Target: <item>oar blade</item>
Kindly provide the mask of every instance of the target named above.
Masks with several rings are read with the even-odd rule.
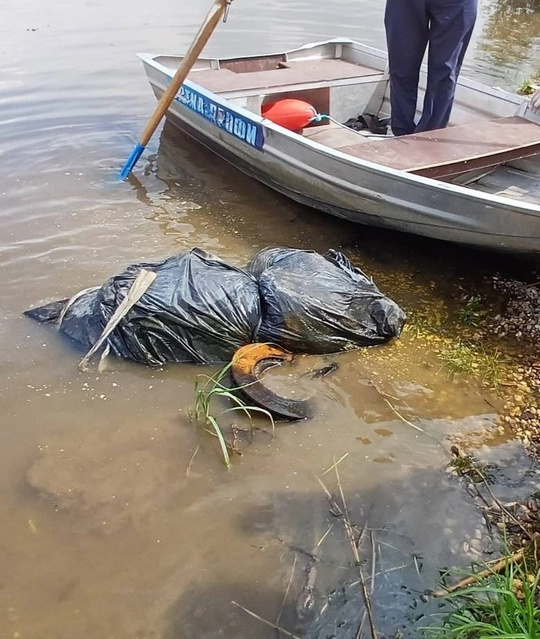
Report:
[[[127,160],[120,173],[120,179],[125,180],[135,165],[142,154],[145,148],[145,146],[139,143],[134,147],[134,148]]]

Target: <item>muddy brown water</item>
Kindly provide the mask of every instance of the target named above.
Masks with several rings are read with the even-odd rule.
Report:
[[[504,485],[511,495],[537,483],[515,443],[500,438],[486,393],[472,382],[449,379],[431,343],[408,336],[392,344],[329,358],[302,358],[275,383],[294,385],[296,375],[336,360],[339,370],[316,382],[318,416],[306,423],[278,426],[273,438],[263,431],[243,440],[231,472],[225,472],[214,442],[187,419],[200,367],[178,366],[155,370],[113,361],[105,372],[77,372],[78,350],[50,330],[22,317],[24,309],[99,283],[133,261],[158,259],[197,245],[241,265],[268,243],[320,250],[341,247],[410,313],[425,305],[443,314],[454,313],[459,296],[473,287],[478,270],[500,267],[500,259],[425,241],[354,226],[291,203],[241,175],[168,127],[153,141],[130,181],[119,183],[115,177],[154,105],[136,51],[184,51],[208,7],[201,0],[174,8],[169,2],[42,2],[6,0],[0,9],[0,154],[1,250],[0,397],[0,635],[2,639],[241,637],[274,637],[274,631],[231,604],[232,599],[268,620],[279,622],[305,637],[355,637],[359,613],[357,579],[340,521],[332,518],[316,476],[344,455],[339,473],[353,521],[369,531],[362,544],[371,590],[371,558],[375,557],[373,597],[376,620],[382,633],[412,627],[424,610],[417,593],[435,585],[438,566],[467,562],[488,548],[479,515],[458,482],[445,471],[453,437],[466,437],[486,456],[513,470]],[[322,4],[276,1],[256,6],[236,0],[227,23],[210,43],[209,53],[231,55],[279,49],[338,34],[383,46],[382,3],[332,1]],[[536,3],[483,1],[476,33],[463,73],[511,88],[538,67],[540,17]],[[334,523],[321,545],[315,599],[321,617],[298,622],[295,603],[302,586],[306,557],[289,546],[312,549]],[[421,431],[399,419],[371,383],[391,394],[403,415]],[[296,566],[286,603],[282,604],[296,557]],[[324,479],[334,491],[337,480],[330,472]]]

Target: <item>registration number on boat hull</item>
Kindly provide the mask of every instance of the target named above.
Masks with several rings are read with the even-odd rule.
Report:
[[[198,114],[219,128],[224,130],[236,138],[257,149],[262,149],[264,145],[264,136],[262,126],[257,123],[255,123],[233,111],[216,103],[207,97],[188,87],[182,85],[176,99],[181,104]]]

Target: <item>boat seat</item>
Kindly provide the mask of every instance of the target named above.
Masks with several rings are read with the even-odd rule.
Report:
[[[523,118],[514,116],[490,120],[478,120],[464,125],[452,126],[443,129],[396,137],[384,141],[366,142],[334,148],[350,155],[395,169],[433,178],[444,179],[476,169],[486,168],[510,161],[534,155],[540,151],[540,125]]]
[[[239,73],[227,68],[194,70],[190,73],[189,78],[206,89],[218,94],[238,92],[257,92],[269,90],[275,92],[280,90],[289,91],[293,85],[299,85],[311,87],[321,86],[341,80],[348,81],[360,78],[383,76],[382,72],[376,69],[338,59],[325,59],[308,61],[289,61],[286,67],[260,71],[243,72]]]

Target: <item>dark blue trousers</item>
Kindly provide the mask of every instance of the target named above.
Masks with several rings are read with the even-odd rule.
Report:
[[[448,124],[453,103],[456,83],[475,23],[478,0],[386,0],[385,20],[390,78],[391,125],[394,136],[442,128]],[[417,125],[414,120],[416,109],[420,66],[428,46],[428,79],[421,117]]]

